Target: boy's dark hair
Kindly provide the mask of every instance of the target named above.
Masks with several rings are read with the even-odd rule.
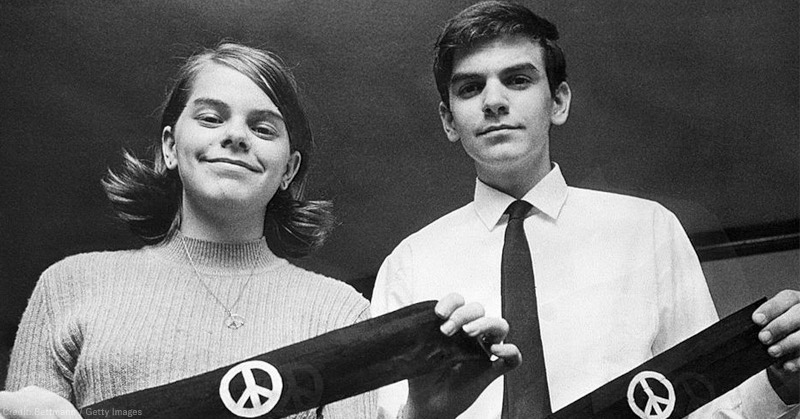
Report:
[[[478,43],[500,37],[514,35],[526,35],[541,45],[544,50],[544,60],[551,95],[555,96],[556,88],[566,80],[566,62],[563,52],[556,42],[559,36],[556,26],[547,20],[537,15],[522,5],[500,0],[493,0],[477,3],[467,8],[446,22],[445,26],[436,42],[435,49],[435,59],[433,68],[436,85],[443,103],[449,108],[449,87],[453,69],[453,58],[456,51],[468,49]]]
[[[265,234],[269,247],[276,255],[284,257],[302,257],[323,243],[334,223],[330,201],[305,201],[305,185],[313,144],[312,132],[300,101],[295,79],[280,58],[268,52],[234,43],[223,43],[215,48],[206,50],[189,58],[181,68],[163,106],[161,128],[174,127],[190,96],[194,81],[201,70],[209,64],[224,65],[238,71],[252,80],[276,105],[284,118],[289,136],[291,150],[301,153],[301,166],[287,190],[279,189],[267,205],[265,216]],[[160,242],[170,237],[180,226],[180,212],[183,186],[177,171],[166,168],[160,138],[153,146],[154,161],[143,161],[126,152],[123,166],[117,171],[109,170],[102,184],[117,216],[127,223],[133,232],[149,244]]]

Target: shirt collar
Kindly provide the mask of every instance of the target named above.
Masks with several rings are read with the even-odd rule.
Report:
[[[553,169],[529,191],[525,195],[523,199],[533,205],[538,211],[555,220],[558,216],[566,200],[568,189],[558,164],[553,163]],[[505,211],[515,198],[500,191],[484,183],[480,179],[476,179],[476,184],[474,196],[474,206],[479,217],[488,230],[492,230],[498,224]]]

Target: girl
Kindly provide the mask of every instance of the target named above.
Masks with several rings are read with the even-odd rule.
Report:
[[[24,407],[50,407],[57,417],[77,414],[73,406],[83,407],[112,397],[196,375],[369,318],[368,302],[347,284],[290,265],[283,257],[301,257],[322,243],[332,224],[328,202],[306,201],[303,192],[313,138],[292,76],[276,55],[229,42],[190,58],[182,68],[163,109],[160,138],[152,164],[127,155],[123,169],[109,173],[103,184],[117,214],[149,245],[137,250],[81,254],[66,258],[45,271],[35,289],[21,323],[12,356],[7,384],[9,391],[35,384],[36,388],[3,393],[0,402],[3,414],[24,412]],[[294,417],[371,418],[377,417],[374,393],[366,393]],[[449,296],[436,309],[455,329],[482,317],[482,310]],[[478,322],[474,334],[491,334],[499,342],[505,334],[505,325],[495,320]],[[420,380],[415,394],[436,394],[432,380]],[[516,360],[519,354],[513,352],[505,358]]]

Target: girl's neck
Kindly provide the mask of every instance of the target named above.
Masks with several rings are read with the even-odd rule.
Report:
[[[188,203],[184,200],[181,210],[181,222],[180,231],[185,236],[207,241],[231,243],[249,241],[260,238],[264,235],[264,213],[241,213],[232,209],[226,210],[206,211]]]

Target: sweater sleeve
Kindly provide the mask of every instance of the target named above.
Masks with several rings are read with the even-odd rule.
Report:
[[[347,419],[360,418],[371,419],[377,417],[377,392],[371,391],[327,405],[323,410],[325,419]],[[363,308],[356,318],[350,320],[349,325],[370,319],[369,307],[364,300]]]
[[[53,302],[49,292],[46,272],[37,283],[20,323],[12,353],[5,387],[9,392],[33,385],[49,390],[61,396],[74,403],[74,396],[71,383],[71,377],[67,377],[59,364],[54,347],[54,323]]]

